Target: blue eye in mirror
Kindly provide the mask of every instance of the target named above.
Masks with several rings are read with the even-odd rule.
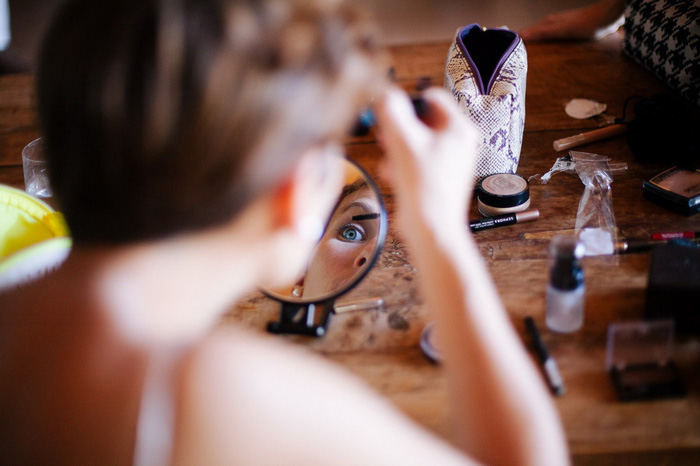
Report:
[[[349,242],[360,242],[365,240],[365,236],[360,227],[354,224],[348,224],[341,226],[338,232],[339,239]]]

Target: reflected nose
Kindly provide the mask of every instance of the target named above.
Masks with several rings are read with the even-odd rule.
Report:
[[[372,253],[372,249],[373,248],[368,245],[367,247],[363,248],[356,258],[354,262],[354,268],[358,269],[362,267],[367,263],[371,253]]]

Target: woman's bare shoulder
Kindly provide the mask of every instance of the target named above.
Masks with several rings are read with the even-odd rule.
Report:
[[[460,462],[464,459],[451,447],[422,430],[397,411],[386,401],[351,374],[307,350],[272,337],[234,329],[224,329],[213,334],[197,348],[189,362],[185,377],[180,416],[177,458],[181,462],[195,461],[215,464],[221,461],[264,464],[313,463],[354,464],[392,462],[411,464],[442,459],[441,464]]]

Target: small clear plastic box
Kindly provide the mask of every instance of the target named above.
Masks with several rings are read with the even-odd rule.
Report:
[[[673,360],[674,321],[669,320],[661,321],[642,321],[613,323],[608,328],[607,354],[606,367],[614,383],[620,399],[624,401],[631,401],[684,396],[685,392],[678,370]]]

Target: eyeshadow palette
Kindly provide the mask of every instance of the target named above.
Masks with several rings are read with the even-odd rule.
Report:
[[[700,212],[700,170],[690,170],[677,167],[673,167],[655,176],[649,180],[643,182],[643,193],[646,198],[664,207],[687,216]]]

